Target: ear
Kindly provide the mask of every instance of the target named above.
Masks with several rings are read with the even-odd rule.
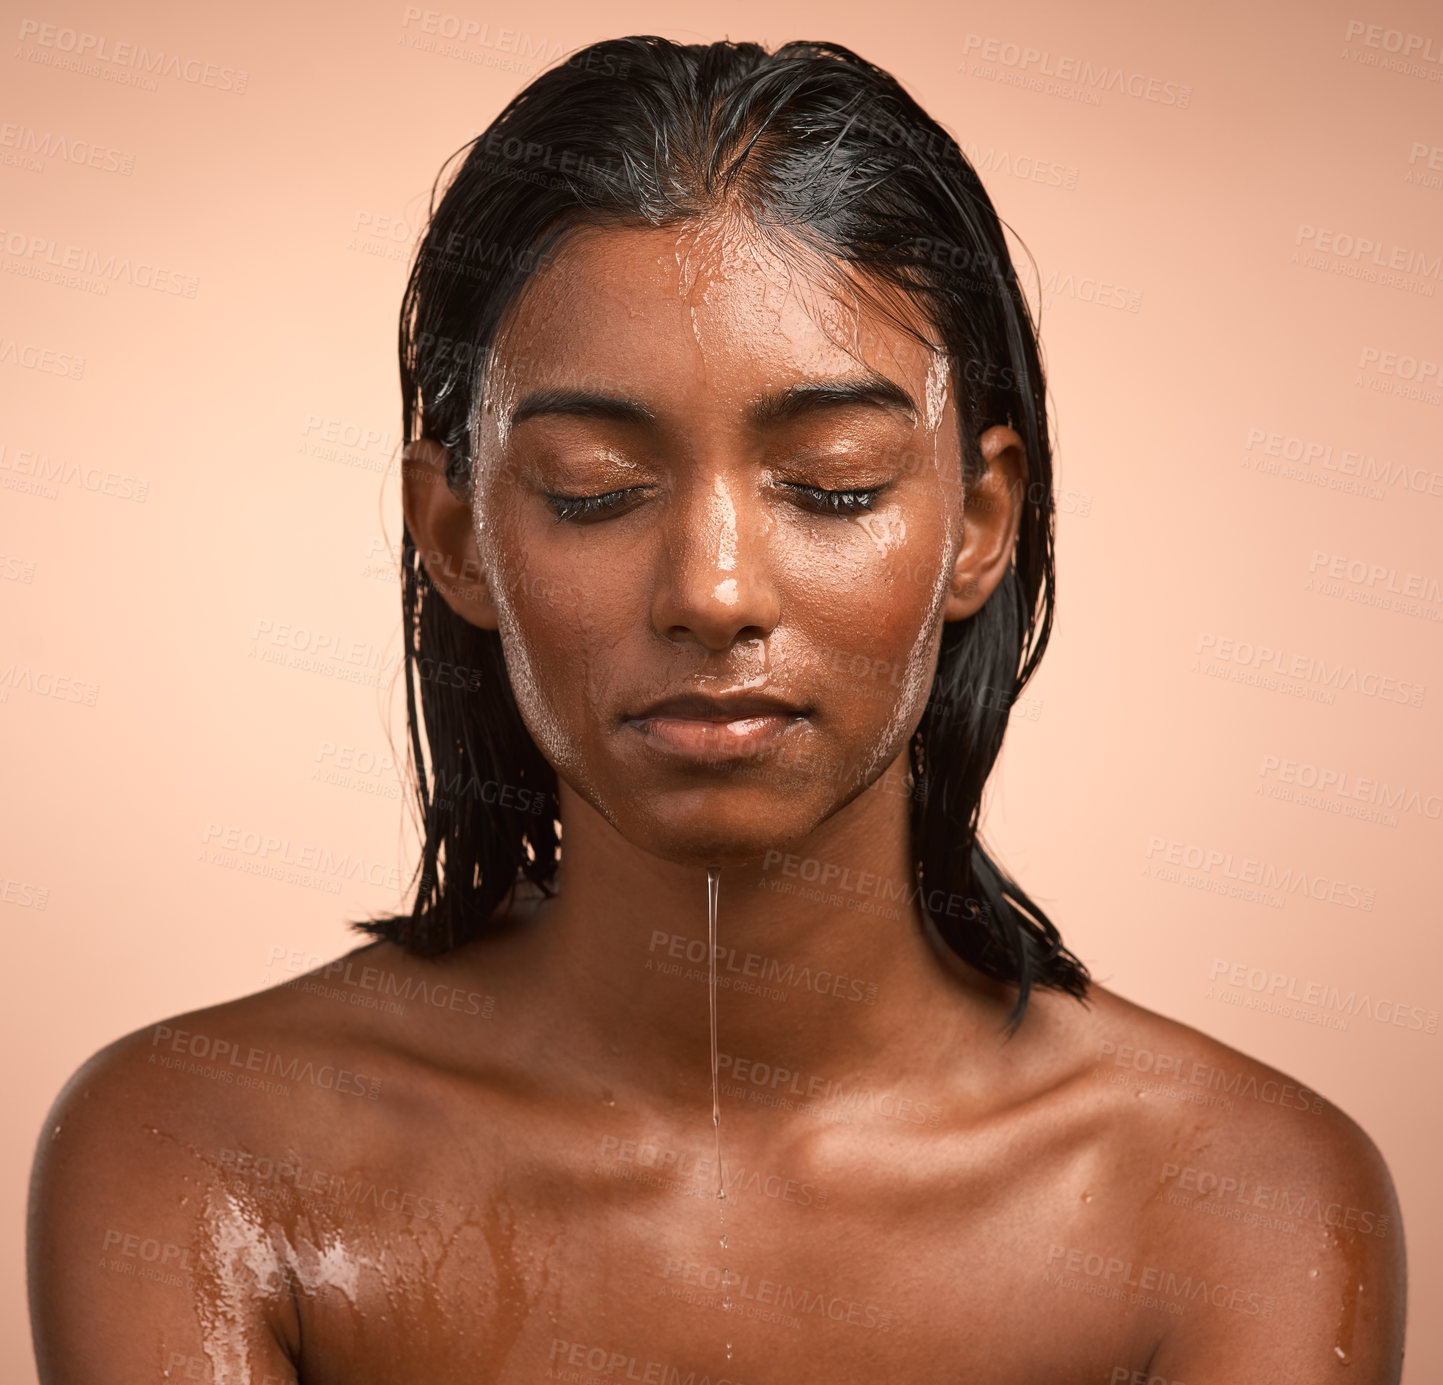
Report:
[[[407,444],[402,453],[403,507],[407,525],[429,578],[451,611],[480,629],[498,629],[498,617],[478,555],[469,498],[457,495],[448,482],[449,451],[435,440],[423,439]]]
[[[944,611],[945,621],[958,621],[977,613],[1005,575],[1012,560],[1027,487],[1027,470],[1024,446],[1018,434],[1009,426],[997,425],[986,430],[978,441],[985,469],[965,491],[962,545],[957,557]]]

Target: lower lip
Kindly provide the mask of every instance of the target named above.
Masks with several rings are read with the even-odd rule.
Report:
[[[654,747],[680,757],[704,761],[743,759],[769,748],[807,719],[801,714],[768,714],[725,721],[670,717],[638,718],[625,723],[641,734]]]

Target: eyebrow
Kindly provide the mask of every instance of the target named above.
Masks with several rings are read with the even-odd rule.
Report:
[[[810,383],[791,387],[757,402],[751,410],[753,422],[764,425],[790,421],[807,414],[840,408],[864,407],[902,414],[915,424],[920,417],[915,402],[905,390],[884,376],[870,373],[862,378]]]
[[[523,398],[511,415],[510,423],[512,427],[538,416],[557,415],[653,425],[657,421],[654,413],[639,401],[578,390],[540,390],[532,393]]]
[[[751,421],[757,426],[770,426],[828,410],[862,407],[901,414],[915,424],[920,416],[915,402],[905,390],[884,376],[870,373],[864,377],[815,382],[790,387],[755,401],[750,410]],[[653,426],[658,422],[656,414],[639,400],[582,390],[550,389],[531,392],[520,401],[509,419],[512,427],[541,416],[565,416]]]

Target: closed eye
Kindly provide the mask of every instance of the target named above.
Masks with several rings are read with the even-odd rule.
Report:
[[[603,516],[615,510],[627,497],[644,488],[630,487],[592,496],[572,496],[557,494],[547,494],[545,498],[555,514],[557,522],[578,522]]]
[[[830,490],[793,483],[783,483],[791,490],[799,494],[814,508],[821,513],[844,517],[870,511],[878,495],[888,487],[882,485],[865,489]]]
[[[799,496],[817,513],[841,517],[852,516],[870,511],[876,499],[888,487],[884,485],[863,489],[855,488],[833,490],[796,483],[782,483],[786,488]],[[591,496],[576,496],[548,493],[545,498],[555,514],[557,522],[584,522],[609,516],[629,498],[647,487],[629,487]]]

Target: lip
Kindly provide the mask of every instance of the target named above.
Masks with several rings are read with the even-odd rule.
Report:
[[[706,694],[688,693],[664,698],[623,719],[626,726],[638,732],[652,748],[673,756],[698,761],[736,760],[756,756],[807,722],[809,711],[775,697],[739,690],[735,693]]]
[[[744,689],[729,692],[711,693],[688,692],[677,694],[661,699],[626,717],[628,722],[657,718],[720,722],[724,723],[748,718],[774,716],[793,717],[806,714],[804,709],[781,698]]]

